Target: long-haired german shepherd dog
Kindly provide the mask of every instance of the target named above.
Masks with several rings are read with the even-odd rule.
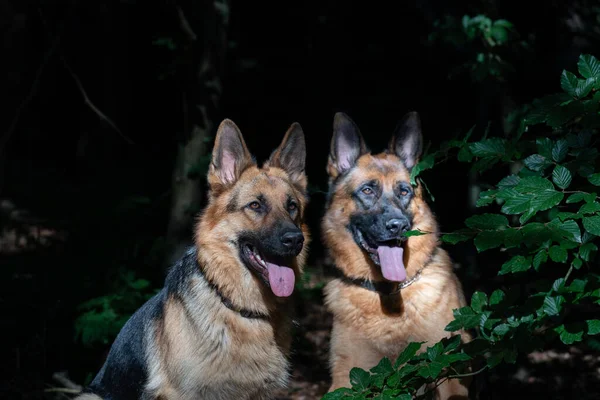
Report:
[[[413,187],[410,182],[410,171],[418,162],[422,149],[421,119],[415,111],[406,115],[396,128],[386,151],[375,155],[370,153],[356,124],[345,113],[337,113],[334,118],[334,129],[327,169],[329,177],[329,195],[327,207],[322,223],[324,242],[330,253],[340,276],[330,282],[325,289],[326,304],[334,318],[332,331],[330,360],[332,375],[332,389],[349,386],[349,372],[352,367],[372,368],[385,356],[393,361],[410,341],[425,342],[431,345],[450,334],[443,329],[453,318],[452,310],[466,304],[461,286],[453,271],[450,257],[439,246],[436,219],[424,199],[421,185]],[[452,380],[438,387],[437,396],[442,399],[462,399],[468,396],[468,382]],[[403,238],[403,233],[416,229],[432,234]]]
[[[170,270],[163,289],[139,309],[124,326],[116,339],[102,368],[80,399],[130,400],[135,399],[269,399],[275,390],[285,387],[289,376],[288,353],[291,341],[291,326],[290,305],[286,298],[292,294],[296,276],[300,273],[307,254],[308,231],[303,219],[306,204],[305,141],[300,124],[292,124],[280,145],[261,168],[256,165],[237,126],[231,120],[224,120],[218,128],[208,178],[210,191],[208,204],[200,217],[195,230],[195,244]]]

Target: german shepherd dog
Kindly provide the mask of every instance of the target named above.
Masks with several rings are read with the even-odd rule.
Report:
[[[300,273],[307,254],[308,230],[302,219],[306,208],[305,144],[304,134],[299,124],[292,124],[280,145],[260,169],[248,150],[238,127],[227,118],[219,125],[208,174],[209,191],[208,202],[195,228],[195,244],[170,270],[163,289],[139,309],[124,326],[112,346],[106,362],[80,399],[264,399],[271,398],[275,390],[285,387],[289,377],[288,355],[291,342],[291,305],[287,298],[294,290],[295,278]]]
[[[323,240],[333,259],[339,276],[329,282],[325,289],[325,304],[333,316],[330,357],[332,380],[330,391],[349,386],[349,371],[354,367],[369,369],[377,364],[384,356],[393,361],[409,342],[427,342],[429,346],[450,334],[443,329],[453,318],[452,310],[466,304],[461,285],[453,272],[451,260],[438,241],[438,227],[434,216],[424,199],[421,185],[411,186],[410,171],[418,162],[422,149],[421,119],[415,111],[406,115],[396,128],[386,151],[375,155],[370,153],[356,124],[345,113],[337,113],[334,118],[333,135],[327,169],[329,177],[329,191],[327,208],[322,222]],[[468,382],[452,380],[439,386],[436,394],[439,399],[465,399],[468,395]],[[406,238],[403,234],[414,228],[430,234]],[[463,331],[463,338],[469,339]]]

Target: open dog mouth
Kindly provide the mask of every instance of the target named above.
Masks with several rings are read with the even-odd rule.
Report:
[[[356,241],[367,253],[376,265],[380,266],[383,277],[390,281],[403,282],[406,278],[406,271],[403,258],[404,252],[404,248],[407,238],[395,239],[381,241],[376,244],[372,244],[368,242],[363,234],[360,230],[356,229],[355,234]]]
[[[284,264],[291,265],[292,259],[286,260],[276,260],[276,262],[269,262],[260,252],[257,247],[249,243],[242,243],[241,248],[242,258],[245,264],[262,278],[270,287],[273,293],[279,297],[288,297],[293,293],[295,281],[295,275],[293,269]]]

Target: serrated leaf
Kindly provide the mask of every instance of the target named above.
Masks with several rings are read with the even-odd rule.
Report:
[[[322,398],[322,400],[335,400],[350,399],[354,398],[353,392],[352,389],[343,387],[335,390],[331,392],[325,393]]]
[[[515,186],[515,190],[521,193],[525,193],[536,194],[541,191],[554,190],[554,186],[548,179],[536,176],[532,176],[521,179],[519,183]]]
[[[522,240],[522,235],[520,231],[516,229],[507,229],[503,231],[504,235],[503,241],[505,246],[508,248],[517,247],[521,244]]]
[[[582,219],[583,225],[586,231],[597,236],[600,236],[600,216],[593,216],[589,217],[585,217]]]
[[[464,230],[460,231],[461,230],[454,232],[442,235],[441,240],[446,243],[454,244],[471,239],[475,234],[474,232]]]
[[[521,178],[517,175],[509,175],[500,180],[500,181],[497,185],[498,188],[503,189],[507,188],[511,188],[515,186],[520,182]]]
[[[487,230],[496,230],[508,226],[508,221],[506,217],[500,214],[496,214],[484,213],[486,214],[481,214],[470,217],[465,220],[465,225],[470,228],[474,229]]]
[[[400,354],[397,358],[395,362],[394,367],[396,369],[401,365],[405,363],[413,357],[417,352],[420,348],[423,342],[410,342],[407,346]]]
[[[598,319],[591,319],[593,320],[588,320],[586,321],[587,327],[587,334],[590,335],[595,335],[600,333],[600,320]]]
[[[562,305],[565,300],[563,296],[549,296],[544,299],[543,309],[544,313],[550,316],[554,316],[559,315],[562,309]]]
[[[355,368],[350,369],[350,382],[353,388],[363,390],[369,387],[370,379],[371,381],[371,376],[369,372],[364,370],[360,368]]]
[[[538,268],[547,261],[548,257],[546,250],[542,249],[536,253],[533,259],[533,266],[536,271],[540,269]]]
[[[444,343],[444,352],[449,352],[454,350],[458,348],[461,342],[461,336],[460,334],[458,335],[454,335],[449,338],[445,339],[442,339],[442,343]]]
[[[457,309],[453,310],[453,314],[455,319],[448,324],[444,329],[451,332],[459,330],[462,328],[469,329],[473,328],[477,326],[479,322],[479,315],[474,312],[470,307],[464,307]]]
[[[579,258],[574,258],[571,264],[576,270],[580,269],[583,264],[582,260]]]
[[[408,237],[425,235],[429,233],[427,232],[423,232],[419,230],[411,230],[404,233],[403,232],[403,236]]]
[[[559,212],[555,215],[559,218],[559,220],[563,222],[572,219],[578,219],[582,218],[582,216],[576,213],[570,212]]]
[[[562,162],[568,153],[568,143],[566,140],[560,139],[562,140],[559,140],[553,145],[551,153],[552,155],[552,159],[556,162]]]
[[[415,185],[416,183],[415,179],[421,172],[425,170],[430,169],[434,166],[436,153],[426,155],[422,160],[421,159],[418,163],[411,171],[410,178],[411,184]]]
[[[591,243],[586,243],[581,246],[578,253],[581,258],[585,261],[590,261],[591,259],[591,253],[598,250],[597,246],[593,243],[589,242]]]
[[[532,260],[531,257],[526,257],[521,255],[517,255],[512,258],[503,264],[499,273],[499,275],[503,275],[509,273],[516,273],[526,271],[530,269],[532,264]]]
[[[499,190],[491,189],[493,190],[489,190],[481,192],[480,191],[479,197],[476,203],[476,207],[482,207],[490,204],[495,200],[496,196],[495,196],[498,191]]]
[[[546,168],[552,164],[547,158],[539,154],[533,154],[524,159],[523,161],[526,167],[534,171],[542,171]]]
[[[571,183],[572,179],[572,175],[568,169],[560,165],[556,165],[552,173],[552,177],[553,181],[556,185],[558,187],[562,189],[566,189]]]
[[[435,361],[422,365],[420,369],[418,370],[417,374],[422,377],[427,378],[437,378],[438,376],[441,372],[444,367],[444,365],[439,362]]]
[[[470,150],[473,155],[479,157],[502,157],[506,153],[505,140],[498,138],[489,138],[491,139],[486,139],[479,142],[474,142],[469,145]]]
[[[536,145],[538,153],[548,159],[552,157],[552,152],[553,146],[554,144],[552,140],[546,137],[542,137],[544,138],[540,138],[536,139]]]
[[[561,87],[564,91],[573,97],[576,97],[577,79],[576,75],[568,71],[563,70],[560,81]]]
[[[375,374],[382,374],[384,375],[391,374],[394,370],[391,362],[387,357],[383,357],[378,364],[374,367],[370,369],[370,373],[371,372]]]
[[[503,336],[510,331],[510,329],[509,325],[505,324],[498,324],[491,332],[497,336],[501,337]]]
[[[581,54],[578,63],[578,70],[581,75],[585,78],[594,78],[592,77],[600,78],[600,62],[593,55],[587,54]]]
[[[503,242],[503,236],[501,232],[491,231],[482,231],[474,238],[474,243],[478,252],[482,252],[491,248],[499,247]]]
[[[583,329],[575,325],[574,327],[573,325],[565,326],[564,324],[559,326],[554,329],[559,335],[560,339],[564,344],[569,345],[582,340],[583,334]]]
[[[502,302],[505,297],[505,293],[502,290],[498,289],[493,292],[490,296],[489,302],[490,306],[496,305]]]
[[[504,192],[511,192],[509,196],[505,197],[506,200],[501,209],[502,212],[509,215],[519,214],[528,211],[530,208],[530,204],[532,196],[519,193],[514,189],[508,189]]]
[[[473,158],[473,154],[472,154],[467,146],[462,146],[464,147],[461,147],[457,155],[457,159],[461,162],[471,162]]]
[[[581,207],[578,212],[578,214],[582,215],[587,214],[594,214],[600,211],[600,203],[596,202],[591,202],[593,203],[587,203],[581,206]]]
[[[434,346],[427,348],[427,356],[430,361],[435,361],[438,357],[438,356],[442,354],[444,349],[442,344],[443,343],[439,342],[434,345]]]
[[[598,186],[600,186],[600,173],[596,173],[589,175],[587,178],[589,182],[593,185]]]
[[[561,292],[564,287],[565,279],[563,278],[559,278],[557,279],[556,279],[552,286],[552,290],[558,293]]]
[[[551,230],[553,234],[554,239],[558,241],[559,240],[564,238],[577,243],[581,243],[581,233],[579,225],[575,221],[571,220],[566,221],[562,222],[558,219],[554,219],[547,224],[547,228]]]
[[[487,294],[483,292],[476,292],[472,295],[471,302],[471,308],[476,312],[482,312],[484,307],[487,306],[488,301]]]
[[[530,209],[534,212],[544,211],[549,209],[557,205],[562,201],[564,197],[564,193],[553,190],[548,190],[544,191],[540,191],[537,195],[532,197],[530,201]]]
[[[555,262],[565,263],[567,260],[568,254],[566,250],[559,246],[555,245],[551,247],[550,248],[548,252],[551,259]]]

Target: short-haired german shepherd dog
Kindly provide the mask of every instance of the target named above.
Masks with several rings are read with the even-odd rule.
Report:
[[[308,230],[302,219],[306,208],[305,144],[304,134],[299,124],[292,124],[280,145],[260,169],[248,150],[238,127],[227,118],[219,125],[208,174],[209,200],[195,228],[195,244],[170,270],[163,289],[139,309],[125,325],[114,342],[105,363],[81,399],[131,400],[135,399],[266,399],[273,396],[273,392],[286,386],[289,376],[288,354],[291,342],[291,306],[287,298],[294,291],[294,284],[307,255]]]
[[[322,223],[323,237],[339,275],[325,287],[326,304],[333,317],[330,357],[332,380],[331,390],[349,386],[349,371],[354,367],[368,369],[376,365],[384,356],[393,361],[409,342],[427,342],[429,346],[450,334],[443,329],[453,318],[452,310],[466,304],[461,285],[453,272],[450,258],[439,245],[436,219],[424,199],[421,185],[411,186],[410,171],[418,162],[422,149],[421,117],[415,112],[407,113],[395,130],[385,152],[371,155],[356,124],[345,113],[337,113],[334,118],[333,135],[327,169],[329,177],[329,194],[327,207]],[[468,382],[453,380],[437,387],[438,398],[456,400],[468,397]],[[417,229],[431,234],[404,238],[405,232]]]

